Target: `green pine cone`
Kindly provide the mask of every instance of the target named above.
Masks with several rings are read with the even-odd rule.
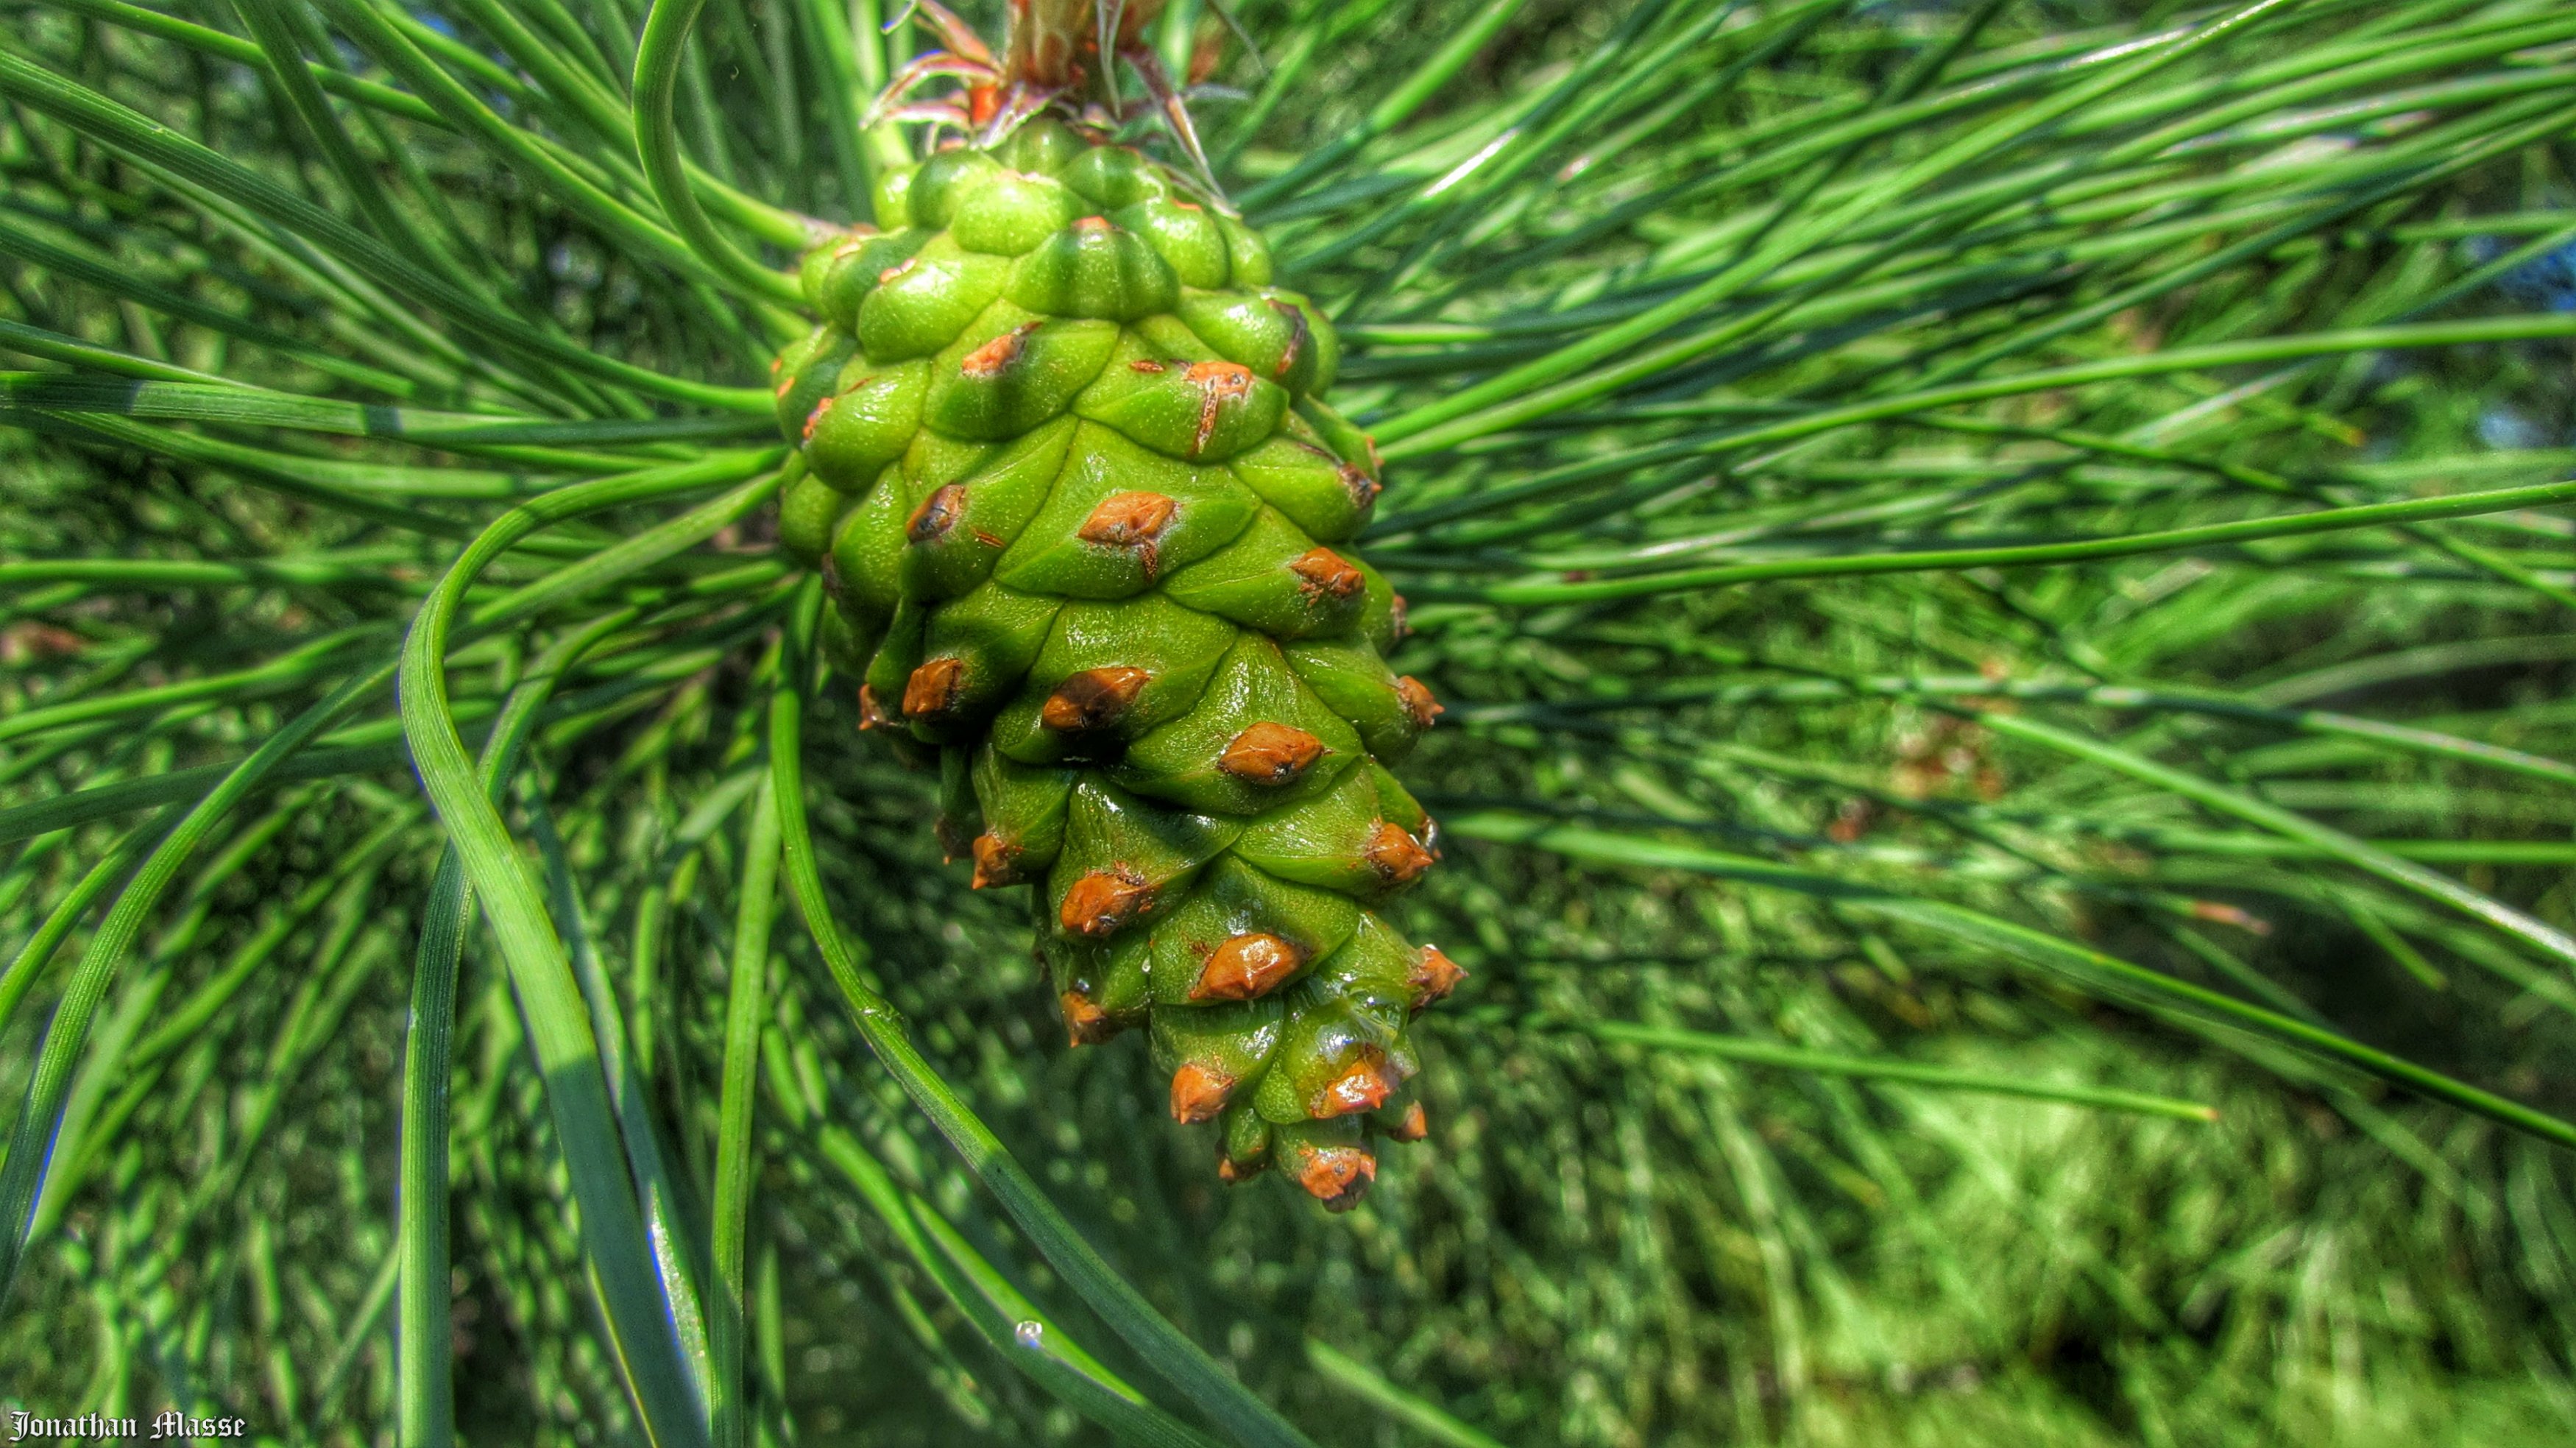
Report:
[[[861,681],[862,720],[935,749],[943,772],[942,841],[974,862],[976,886],[1038,885],[1040,949],[1076,1045],[1146,1025],[1178,1121],[1219,1125],[1219,1174],[1236,1181],[1278,1161],[1328,1207],[1348,1208],[1375,1177],[1370,1137],[1419,1138],[1423,1113],[1403,1092],[1417,1065],[1406,1026],[1460,976],[1435,947],[1409,945],[1375,909],[1437,859],[1436,828],[1386,768],[1440,712],[1428,691],[1383,661],[1403,630],[1401,598],[1349,548],[1379,490],[1370,442],[1322,402],[1339,357],[1331,326],[1300,296],[1271,287],[1267,244],[1141,154],[1040,119],[992,151],[946,150],[882,189],[879,232],[862,231],[805,259],[803,288],[822,325],[775,362],[779,419],[805,466],[782,500],[782,546],[822,571],[834,605],[825,634],[836,667]]]

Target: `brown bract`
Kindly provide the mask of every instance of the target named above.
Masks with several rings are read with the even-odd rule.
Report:
[[[1297,1180],[1301,1186],[1331,1211],[1346,1211],[1355,1206],[1374,1180],[1377,1170],[1374,1155],[1359,1146],[1314,1146],[1301,1144],[1298,1149]]]
[[[1109,937],[1153,908],[1156,893],[1148,883],[1128,871],[1092,870],[1073,883],[1061,903],[1059,913],[1062,926],[1068,932],[1091,938]]]
[[[1285,377],[1311,343],[1311,330],[1302,308],[1270,297],[1266,304],[1289,325],[1289,336],[1274,370],[1274,377]]]
[[[1404,888],[1416,880],[1435,863],[1435,856],[1409,833],[1390,821],[1379,820],[1364,850],[1365,861],[1393,888]]]
[[[1372,1047],[1363,1047],[1354,1060],[1319,1090],[1309,1105],[1309,1114],[1321,1120],[1377,1109],[1392,1095],[1397,1084],[1384,1052]]]
[[[1185,381],[1201,389],[1202,397],[1193,455],[1204,452],[1212,437],[1224,404],[1242,399],[1249,395],[1255,379],[1250,369],[1240,364],[1226,361],[1201,361],[1190,365],[1184,375]]]
[[[1077,538],[1096,546],[1135,550],[1148,577],[1156,572],[1159,544],[1177,514],[1178,504],[1167,495],[1149,491],[1122,491],[1102,500],[1077,531]]]
[[[1424,1139],[1428,1136],[1427,1112],[1419,1101],[1409,1104],[1399,1119],[1392,1125],[1386,1128],[1386,1135],[1391,1139],[1402,1142],[1412,1142]]]
[[[1114,54],[1124,54],[1143,45],[1164,8],[1164,0],[1129,0],[1109,11],[1115,28],[1105,37],[1101,34],[1103,9],[1096,0],[1011,0],[1002,67],[996,78],[1013,91],[1035,90],[1043,94],[1082,89],[1098,75],[1102,67],[1101,42],[1106,37]],[[938,28],[953,49],[974,36],[930,0],[921,8],[938,12],[948,21]],[[990,69],[989,52],[985,52],[986,69]]]
[[[1198,1124],[1216,1119],[1237,1082],[1234,1077],[1202,1063],[1189,1062],[1182,1065],[1172,1077],[1170,1096],[1171,1112],[1175,1120],[1185,1124]]]
[[[953,707],[964,685],[965,666],[963,660],[953,657],[930,659],[917,667],[908,678],[902,701],[903,714],[908,718],[930,718],[945,714]]]
[[[1001,374],[1021,357],[1028,337],[1044,323],[1029,321],[971,351],[960,362],[960,372],[963,377],[979,380],[988,380]]]
[[[894,718],[884,708],[871,686],[863,683],[858,689],[859,727],[863,730],[870,730],[894,723]]]
[[[1408,980],[1414,992],[1412,1008],[1417,1013],[1449,994],[1468,974],[1435,946],[1426,944],[1418,949]]]
[[[1188,994],[1192,1001],[1247,1000],[1263,996],[1296,974],[1306,959],[1306,952],[1296,944],[1274,934],[1249,932],[1233,936],[1211,953]]]
[[[1077,1047],[1101,1042],[1115,1035],[1119,1029],[1117,1024],[1102,1007],[1077,991],[1066,991],[1059,996],[1059,1004],[1068,1029],[1070,1044]]]
[[[1364,591],[1367,580],[1360,570],[1329,548],[1319,546],[1289,562],[1287,567],[1300,579],[1303,590],[1346,600]]]
[[[1348,463],[1340,463],[1337,468],[1338,476],[1356,508],[1364,511],[1372,507],[1375,500],[1382,491],[1382,485],[1363,470]]]
[[[1104,728],[1116,722],[1131,706],[1151,676],[1146,670],[1127,666],[1111,666],[1080,671],[1066,678],[1050,695],[1041,708],[1040,722],[1044,728],[1061,733],[1082,733]]]
[[[1006,840],[989,831],[975,837],[969,848],[975,865],[970,888],[980,889],[1021,883],[1017,864],[1024,850],[1019,844]]]
[[[1397,694],[1418,728],[1429,728],[1445,710],[1428,688],[1411,675],[1399,677],[1396,684]]]
[[[1226,774],[1250,784],[1275,787],[1294,782],[1327,752],[1321,740],[1306,731],[1266,720],[1247,727],[1231,741],[1218,759],[1218,767]]]
[[[908,542],[923,544],[935,542],[952,530],[963,514],[967,498],[966,488],[960,483],[949,483],[935,490],[916,507],[905,526]]]

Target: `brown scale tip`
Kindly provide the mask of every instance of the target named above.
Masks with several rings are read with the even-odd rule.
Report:
[[[963,660],[953,657],[931,659],[917,667],[908,677],[902,701],[902,711],[907,718],[923,718],[944,714],[952,708],[963,688],[965,667]]]
[[[1393,593],[1390,599],[1390,632],[1395,641],[1400,642],[1410,637],[1413,631],[1409,621],[1409,603],[1401,593]]]
[[[1339,479],[1349,495],[1356,509],[1364,511],[1371,508],[1382,490],[1382,485],[1362,469],[1347,463],[1340,463],[1337,468]]]
[[[942,486],[926,497],[911,514],[906,525],[906,539],[913,544],[927,544],[935,542],[951,531],[962,517],[967,497],[966,487],[959,483],[950,483]]]
[[[1361,1049],[1351,1064],[1317,1091],[1309,1106],[1309,1115],[1318,1119],[1326,1119],[1373,1110],[1384,1104],[1397,1085],[1383,1052],[1372,1047]]]
[[[1366,862],[1393,887],[1400,888],[1410,885],[1434,864],[1437,857],[1412,835],[1393,823],[1381,819],[1376,824],[1362,854]]]
[[[1017,864],[1024,851],[1019,844],[1005,840],[989,830],[970,841],[969,849],[975,865],[971,888],[980,889],[1021,883]]]
[[[1093,939],[1112,935],[1153,908],[1156,894],[1150,885],[1130,872],[1096,869],[1079,878],[1067,891],[1058,911],[1064,930]]]
[[[1301,581],[1301,588],[1312,593],[1327,595],[1337,599],[1347,599],[1364,592],[1367,579],[1358,569],[1329,548],[1319,546],[1289,562],[1287,566]]]
[[[1429,728],[1445,710],[1428,688],[1413,676],[1405,675],[1396,680],[1396,690],[1400,700],[1418,728]]]
[[[1240,397],[1249,393],[1254,376],[1249,368],[1234,362],[1219,360],[1209,360],[1190,363],[1184,374],[1188,382],[1229,397]]]
[[[1082,671],[1069,676],[1052,692],[1041,709],[1040,723],[1047,729],[1062,733],[1080,733],[1107,727],[1127,712],[1152,676],[1146,670],[1125,666],[1109,666]]]
[[[1217,1000],[1247,1000],[1263,996],[1295,974],[1307,958],[1303,948],[1277,935],[1249,931],[1231,937],[1212,951],[1188,994],[1192,1001]]]
[[[1114,1036],[1119,1029],[1117,1024],[1103,1008],[1079,992],[1067,991],[1060,994],[1059,1003],[1069,1034],[1069,1044],[1076,1047],[1100,1043]]]
[[[1225,404],[1248,396],[1255,378],[1249,368],[1237,363],[1222,361],[1203,361],[1190,364],[1184,375],[1185,381],[1201,389],[1202,403],[1192,453],[1196,455],[1206,450]]]
[[[1077,219],[1072,225],[1073,230],[1086,232],[1098,232],[1112,230],[1112,223],[1104,216],[1092,215]]]
[[[1248,784],[1277,787],[1292,783],[1327,752],[1320,738],[1291,726],[1266,721],[1253,724],[1239,733],[1220,755],[1217,766],[1225,773]]]
[[[801,427],[800,439],[802,443],[810,444],[820,421],[835,399],[828,396],[819,400],[808,413]]]
[[[894,722],[894,717],[884,709],[871,686],[863,683],[858,689],[859,726],[863,731],[885,726]]]
[[[1184,1124],[1198,1124],[1216,1119],[1237,1082],[1235,1078],[1202,1063],[1188,1061],[1176,1071],[1171,1081],[1171,1111],[1175,1120]]]
[[[1330,1211],[1340,1212],[1352,1209],[1374,1181],[1377,1168],[1375,1158],[1366,1148],[1355,1146],[1299,1146],[1300,1160],[1297,1170],[1298,1183]]]
[[[1268,1169],[1268,1160],[1262,1160],[1240,1163],[1220,1149],[1217,1174],[1220,1181],[1229,1185],[1236,1185],[1252,1179]]]
[[[970,379],[985,380],[997,377],[1019,359],[1024,349],[1027,339],[1043,323],[1029,322],[999,336],[968,353],[960,362],[960,375]]]
[[[1390,1139],[1401,1142],[1415,1142],[1425,1139],[1428,1134],[1427,1112],[1419,1101],[1409,1104],[1400,1118],[1385,1129],[1385,1133]]]
[[[1171,497],[1151,491],[1121,491],[1102,500],[1076,532],[1081,541],[1101,546],[1139,549],[1144,553],[1150,573],[1156,546],[1176,515],[1178,505]]]
[[[1311,331],[1303,309],[1275,298],[1268,298],[1267,305],[1288,323],[1290,331],[1288,339],[1274,370],[1274,377],[1284,377],[1291,369],[1311,341]]]
[[[1417,1013],[1446,997],[1468,973],[1435,946],[1426,944],[1417,951],[1407,980],[1414,992],[1412,1008]]]

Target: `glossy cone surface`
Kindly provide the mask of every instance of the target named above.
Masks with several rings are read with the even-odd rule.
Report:
[[[942,834],[984,888],[1027,883],[1039,892],[1039,947],[1074,1044],[1145,1025],[1177,1120],[1217,1124],[1221,1174],[1234,1181],[1274,1163],[1329,1206],[1350,1206],[1376,1175],[1369,1138],[1422,1134],[1407,1021],[1458,979],[1446,957],[1408,942],[1375,910],[1437,859],[1432,822],[1385,768],[1439,712],[1430,692],[1383,661],[1402,631],[1402,603],[1351,546],[1379,491],[1371,444],[1321,402],[1338,353],[1329,325],[1302,297],[1272,288],[1266,245],[1138,151],[1098,143],[1052,119],[1030,123],[994,150],[943,151],[886,189],[879,232],[858,234],[809,256],[802,281],[822,325],[775,364],[779,419],[806,468],[782,501],[783,546],[822,569],[835,607],[826,635],[837,668],[861,680],[863,718],[935,751],[944,780]]]

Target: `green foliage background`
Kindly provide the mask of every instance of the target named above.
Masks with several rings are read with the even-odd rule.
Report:
[[[1431,1141],[1390,1151],[1370,1202],[1336,1219],[1276,1183],[1220,1188],[1133,1043],[1065,1050],[1014,894],[975,894],[929,839],[934,784],[857,734],[846,681],[817,680],[803,650],[812,593],[765,544],[778,462],[759,367],[795,322],[722,246],[784,264],[815,216],[843,221],[902,141],[866,96],[929,38],[865,0],[719,0],[653,86],[631,84],[647,10],[619,0],[13,4],[0,40],[0,342],[28,367],[0,380],[0,1098],[15,1129],[0,1169],[0,1400],[45,1413],[237,1412],[279,1442],[441,1442],[510,1443],[2540,1443],[2575,1437],[2571,668],[2576,13],[2553,3],[1909,4],[1390,0],[1242,6],[1259,63],[1199,4],[1174,4],[1158,35],[1176,69],[1216,58],[1197,110],[1221,177],[1350,346],[1337,401],[1386,443],[1390,482],[1368,550],[1414,601],[1405,655],[1452,709],[1403,773],[1449,828],[1448,859],[1403,910],[1474,974],[1425,1026]],[[465,762],[491,735],[525,742],[486,809]],[[700,1303],[700,1336],[659,1328],[666,1296]]]

